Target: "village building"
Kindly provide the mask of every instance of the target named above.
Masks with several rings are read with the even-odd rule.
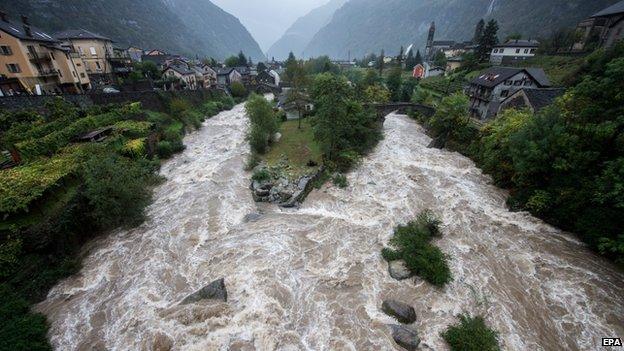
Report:
[[[86,75],[81,58],[72,52],[71,48],[64,46],[52,36],[41,30],[31,25],[26,17],[22,16],[21,22],[12,22],[6,13],[0,11],[0,96],[9,96],[21,94],[31,94],[40,95],[47,94],[78,93],[90,88],[90,80]]]
[[[128,77],[129,73],[133,71],[133,64],[134,62],[131,57],[128,49],[119,47],[113,46],[112,50],[112,54],[109,60],[112,70],[113,74],[117,76],[124,77]]]
[[[624,38],[624,0],[623,0],[596,13],[578,24],[577,31],[581,33],[580,40],[573,45],[573,51],[583,51],[598,47],[611,47],[616,42]]]
[[[235,82],[242,82],[242,77],[241,73],[234,68],[230,67],[228,68],[223,68],[218,70],[217,75],[217,84],[221,86],[228,86]]]
[[[457,57],[451,57],[447,59],[446,72],[451,72],[462,67],[464,59],[460,56],[455,56]]]
[[[196,71],[192,69],[187,65],[181,62],[175,62],[166,67],[163,72],[163,76],[170,79],[177,79],[181,87],[191,90],[194,90],[198,88],[198,84]]]
[[[195,67],[201,73],[203,80],[203,85],[206,89],[207,88],[218,85],[217,84],[217,71],[208,65],[204,64],[201,64]]]
[[[524,61],[535,56],[536,53],[539,46],[539,42],[534,40],[509,40],[503,44],[497,45],[492,49],[490,56],[490,62],[494,65],[508,65]]]
[[[472,117],[481,120],[491,119],[497,115],[501,103],[520,89],[533,89],[550,88],[551,84],[542,68],[521,68],[499,67],[492,67],[482,73],[471,81],[466,91],[470,98],[470,113]]]
[[[257,78],[258,83],[273,85],[276,85],[275,78],[273,75],[271,75],[269,71],[264,70],[264,71],[259,72]]]
[[[78,53],[85,64],[87,73],[93,83],[100,84],[108,84],[112,82],[114,71],[110,61],[113,56],[113,41],[108,38],[92,32],[82,29],[68,30],[54,34],[64,45],[72,47],[73,51]]]
[[[565,89],[563,88],[524,89],[524,88],[515,92],[500,104],[499,113],[504,110],[509,108],[520,109],[528,109],[534,113],[552,104],[555,100],[557,98],[565,93]]]
[[[130,58],[135,62],[141,62],[142,57],[144,54],[144,50],[140,48],[133,46],[129,46],[126,50]]]

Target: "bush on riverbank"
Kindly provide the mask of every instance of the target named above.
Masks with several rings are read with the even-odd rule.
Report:
[[[82,110],[58,98],[49,104],[47,114],[26,113],[27,119],[18,118],[26,112],[4,113],[1,118],[10,125],[3,125],[0,143],[3,148],[23,153],[25,161],[17,167],[0,172],[0,293],[3,297],[0,306],[0,349],[21,350],[51,350],[46,338],[47,327],[44,316],[30,312],[29,305],[45,298],[48,290],[61,279],[77,272],[80,266],[77,255],[82,244],[102,232],[121,226],[131,226],[140,222],[151,197],[151,188],[159,179],[156,174],[159,164],[158,156],[169,157],[175,152],[183,150],[182,138],[185,133],[200,126],[205,117],[201,111],[202,106],[225,108],[231,103],[231,98],[213,94],[208,102],[192,103],[179,99],[170,99],[167,112],[144,111],[138,103],[119,106],[97,106]],[[73,143],[76,137],[87,132],[110,126],[112,130],[105,140],[98,143]]]
[[[452,351],[500,351],[498,339],[498,333],[487,326],[483,318],[479,316],[473,317],[466,315],[459,315],[459,323],[448,327],[446,331],[442,333],[442,336],[449,345]]]
[[[382,257],[389,262],[397,260],[403,260],[410,271],[414,274],[437,286],[443,286],[452,280],[452,276],[447,261],[447,256],[438,248],[431,243],[432,239],[441,235],[439,228],[441,222],[429,211],[423,211],[415,221],[410,222],[404,226],[398,226],[395,230],[394,234],[390,241],[391,248],[384,248],[382,251]]]

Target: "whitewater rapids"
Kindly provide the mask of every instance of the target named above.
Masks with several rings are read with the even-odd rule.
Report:
[[[49,336],[56,350],[399,350],[385,325],[394,321],[379,310],[383,299],[392,298],[413,304],[419,320],[414,324],[422,339],[421,349],[448,350],[439,334],[463,312],[485,315],[487,322],[499,331],[503,350],[597,350],[603,337],[624,337],[624,275],[609,263],[589,251],[579,241],[525,213],[511,213],[505,206],[506,193],[496,187],[470,160],[458,154],[426,147],[431,140],[417,124],[404,115],[390,114],[384,124],[385,140],[348,176],[349,188],[342,190],[329,185],[312,193],[300,209],[284,210],[270,205],[256,206],[248,189],[250,174],[242,170],[249,149],[244,137],[248,122],[241,104],[206,121],[202,129],[185,137],[186,151],[163,165],[161,172],[168,180],[154,191],[155,202],[148,209],[148,221],[135,229],[114,232],[90,243],[85,249],[81,273],[60,282],[35,309],[46,314],[51,324]],[[395,226],[412,220],[423,209],[431,209],[444,220],[443,237],[435,243],[449,256],[454,281],[442,290],[420,280],[393,281],[379,253]],[[185,296],[224,276],[229,296],[228,303],[203,302],[190,305],[177,305]],[[260,212],[260,218],[248,222],[246,215]]]

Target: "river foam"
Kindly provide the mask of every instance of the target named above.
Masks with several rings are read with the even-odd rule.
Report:
[[[186,137],[187,150],[164,165],[161,173],[169,180],[155,190],[155,202],[148,209],[148,220],[136,229],[114,232],[89,244],[80,273],[59,283],[37,308],[49,317],[51,343],[59,350],[327,350],[398,350],[385,326],[393,320],[379,311],[382,300],[390,297],[413,304],[419,319],[415,325],[425,344],[438,351],[447,349],[439,334],[462,312],[483,314],[500,335],[504,350],[597,350],[601,337],[624,336],[624,276],[603,259],[594,255],[574,238],[522,212],[512,213],[505,208],[505,194],[468,159],[455,153],[425,147],[431,139],[408,117],[391,113],[384,124],[385,139],[348,178],[350,186],[342,190],[329,185],[312,193],[299,210],[253,204],[248,186],[249,174],[241,170],[249,150],[244,137],[247,123],[242,105],[207,120],[201,130]],[[442,290],[418,280],[401,282],[391,279],[379,252],[397,224],[406,223],[427,207],[437,213],[444,221],[444,237],[435,242],[449,255],[454,281]],[[179,300],[219,277],[225,277],[229,302],[178,306]],[[260,211],[260,219],[246,222],[245,215]]]

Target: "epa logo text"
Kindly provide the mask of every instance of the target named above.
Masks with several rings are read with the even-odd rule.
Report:
[[[623,344],[622,345],[622,340],[619,338],[602,338],[602,346],[617,346],[621,347]]]

